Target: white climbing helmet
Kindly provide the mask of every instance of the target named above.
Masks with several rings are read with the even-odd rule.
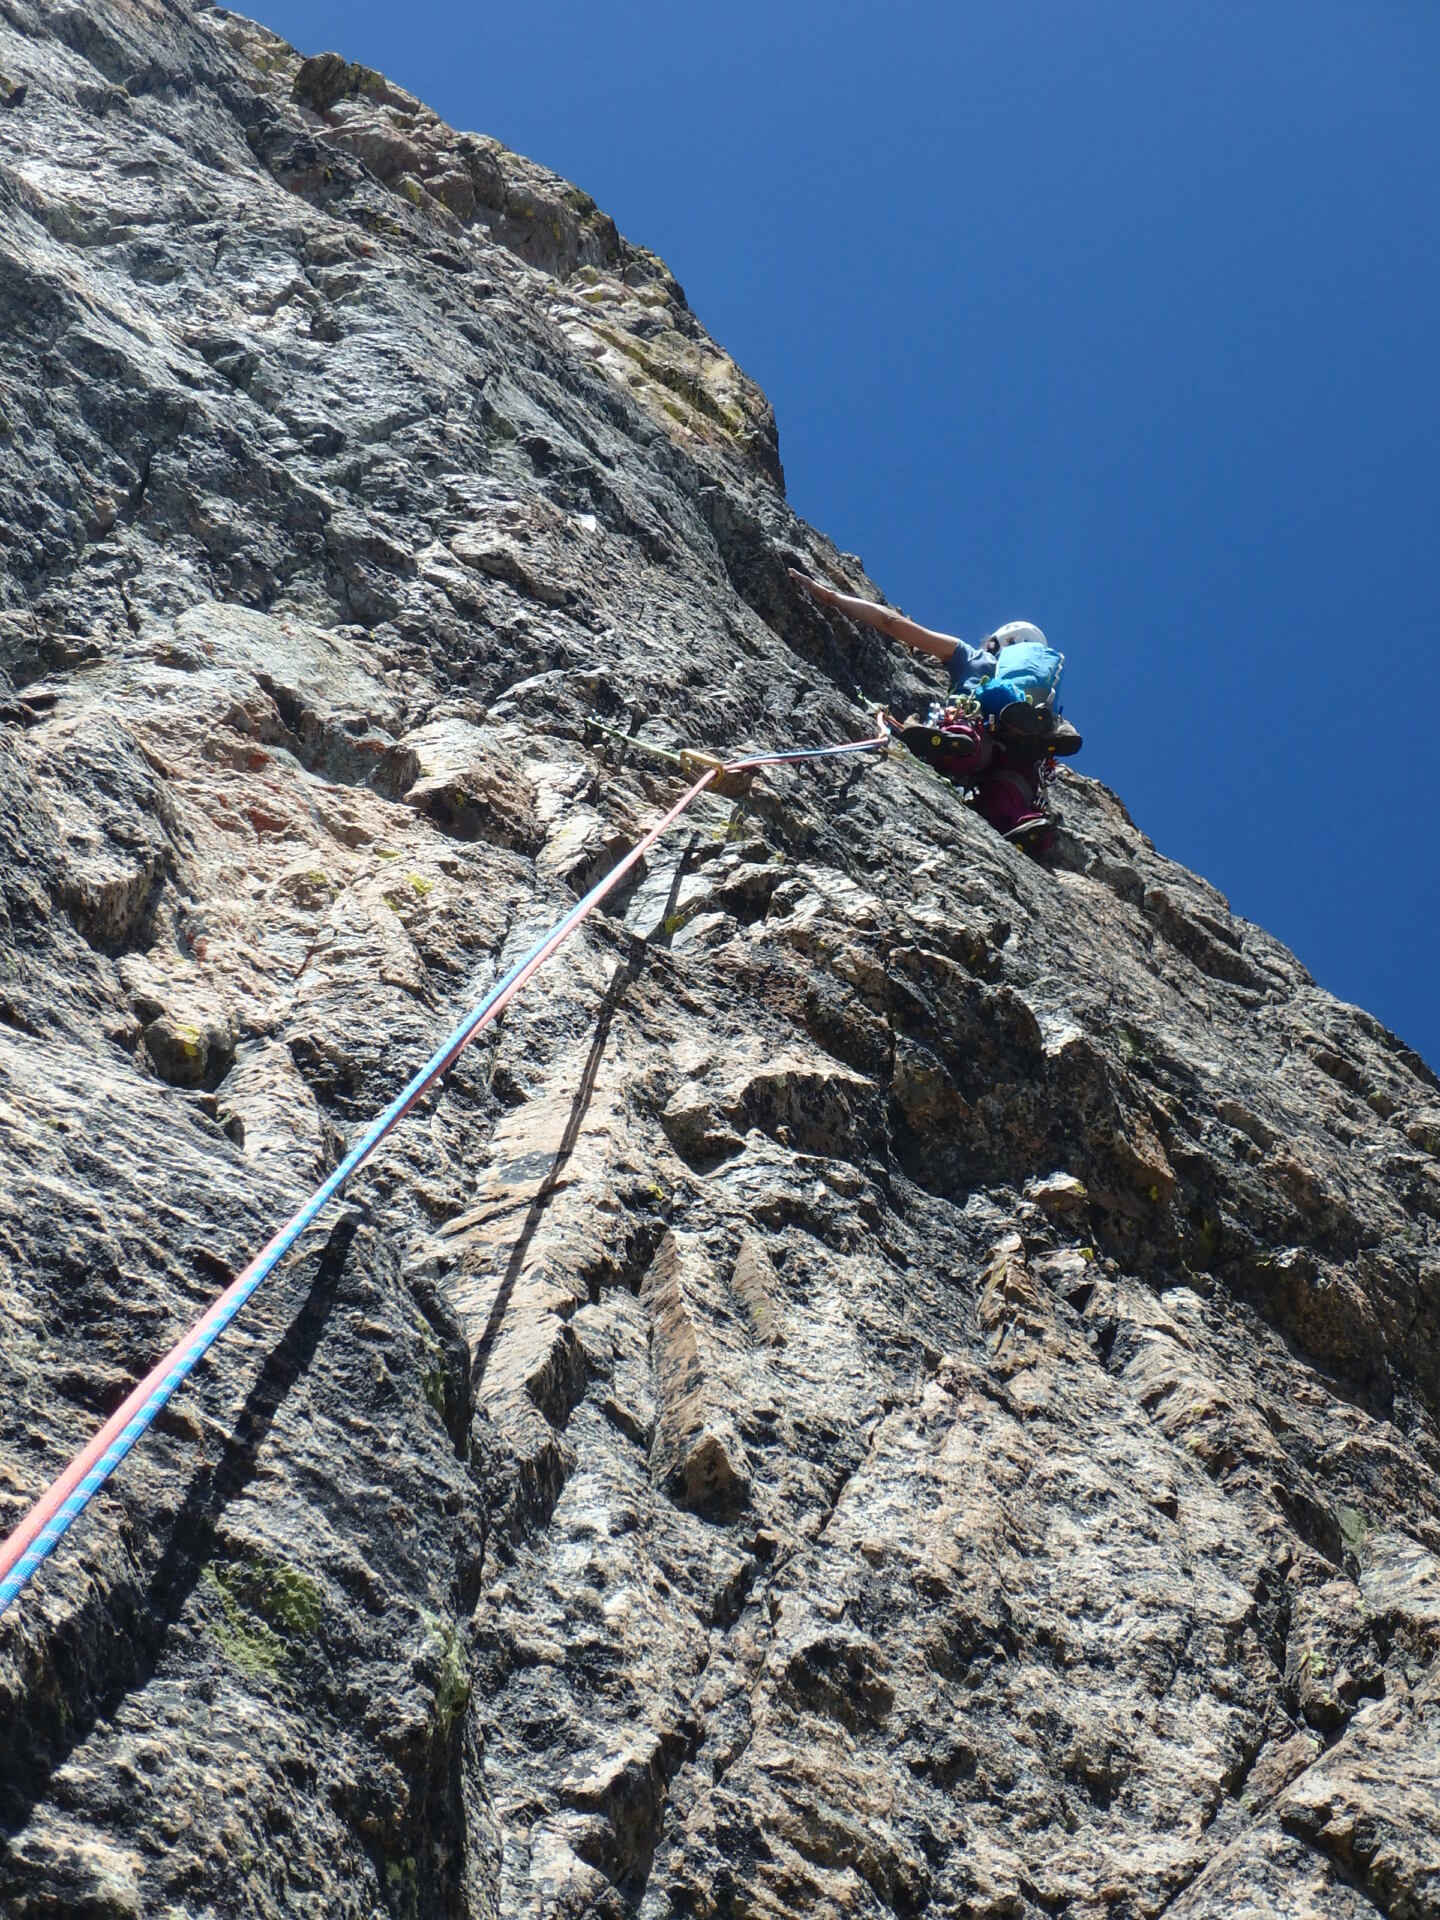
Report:
[[[1043,647],[1048,645],[1044,634],[1036,625],[1024,621],[1011,621],[996,628],[980,643],[986,652],[998,653],[1008,646],[1021,642],[1036,643]]]

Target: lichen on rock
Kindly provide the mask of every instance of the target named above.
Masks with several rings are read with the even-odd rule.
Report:
[[[1050,866],[1010,849],[937,776],[899,754],[765,770],[744,795],[709,794],[354,1178],[334,1231],[300,1244],[0,1623],[0,1904],[11,1914],[605,1916],[1437,1914],[1436,1657],[1440,1624],[1440,1081],[1416,1055],[1152,845],[1113,793],[1067,768]],[[674,275],[567,181],[441,119],[383,76],[191,0],[8,1],[0,25],[0,1123],[0,1524],[8,1528],[485,991],[618,860],[681,789],[660,749],[819,746],[869,731],[871,700],[908,712],[928,685],[893,649],[795,594],[789,564],[868,595],[879,589],[787,505],[770,405],[694,316]]]

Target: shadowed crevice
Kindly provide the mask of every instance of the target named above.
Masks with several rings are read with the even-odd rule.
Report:
[[[477,1398],[530,1245],[562,1181],[564,1171],[580,1135],[593,1095],[613,1020],[628,987],[644,968],[646,953],[645,944],[636,941],[628,961],[617,963],[602,999],[588,1053],[562,1137],[546,1175],[528,1207],[521,1229],[512,1247],[496,1296],[476,1348],[472,1365],[472,1392]],[[678,867],[671,898],[678,892],[681,871]]]

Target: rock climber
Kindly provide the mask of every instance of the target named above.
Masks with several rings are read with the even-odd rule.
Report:
[[[1034,853],[1044,853],[1053,838],[1053,827],[1041,804],[1041,770],[1051,755],[1072,754],[1081,747],[1081,735],[1059,714],[1058,695],[1064,664],[1038,627],[1023,621],[1007,622],[973,646],[954,636],[929,629],[880,604],[833,590],[792,567],[790,577],[812,599],[936,659],[949,669],[947,699],[936,703],[925,721],[915,718],[891,727],[897,738],[957,785],[974,790],[976,809],[1006,838]]]

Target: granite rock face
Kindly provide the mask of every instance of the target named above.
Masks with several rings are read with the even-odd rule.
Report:
[[[1053,866],[1014,853],[917,761],[889,757],[768,771],[744,800],[704,799],[649,866],[399,1129],[322,1232],[279,1272],[0,1626],[0,1906],[19,1920],[51,1916],[1024,1916],[1440,1915],[1440,1084],[1417,1057],[1151,845],[1112,793],[1066,770]],[[0,0],[0,1515],[6,1528],[487,987],[679,791],[665,765],[586,737],[588,713],[672,747],[819,745],[866,732],[864,700],[914,705],[926,684],[889,646],[798,599],[786,563],[872,594],[862,569],[787,508],[770,407],[691,313],[673,276],[563,180],[439,119],[379,75],[181,0]]]

